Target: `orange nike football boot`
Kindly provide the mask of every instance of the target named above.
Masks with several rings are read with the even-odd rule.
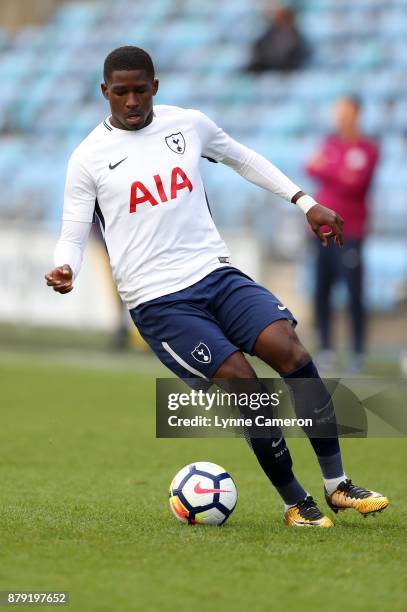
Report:
[[[389,504],[388,498],[381,494],[355,485],[350,479],[346,479],[338,485],[337,489],[332,494],[328,494],[326,490],[324,491],[326,502],[335,513],[351,508],[356,510],[365,517],[376,512],[382,512]]]
[[[318,527],[325,528],[334,526],[332,522],[328,517],[323,515],[319,509],[311,496],[307,496],[305,499],[300,501],[295,505],[291,507],[285,512],[284,519],[287,525],[298,527]]]

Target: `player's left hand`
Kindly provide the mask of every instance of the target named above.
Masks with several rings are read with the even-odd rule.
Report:
[[[318,204],[312,206],[306,215],[309,224],[312,230],[325,248],[328,244],[329,239],[333,238],[335,245],[342,247],[344,242],[343,237],[343,218],[331,209]],[[321,226],[328,226],[331,228],[331,232],[321,232]]]

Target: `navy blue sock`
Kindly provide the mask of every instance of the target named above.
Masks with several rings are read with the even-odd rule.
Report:
[[[342,463],[339,442],[337,434],[334,407],[329,393],[320,377],[315,364],[311,360],[302,367],[283,377],[290,390],[296,414],[298,419],[310,418],[314,419],[316,414],[322,420],[326,414],[329,426],[329,437],[312,437],[312,432],[304,426],[303,430],[309,437],[312,446],[317,456],[324,478],[335,478],[340,476],[344,473]]]
[[[273,449],[272,442],[276,439],[268,438],[248,438],[245,431],[245,436],[265,474],[276,488],[286,505],[294,505],[300,500],[305,498],[307,494],[301,485],[296,479],[292,470],[292,459],[284,438],[280,438],[279,444]]]
[[[281,429],[277,427],[262,427],[261,433],[257,425],[249,425],[243,428],[244,437],[252,450],[265,474],[276,488],[286,505],[293,505],[306,497],[306,492],[296,479],[292,469],[292,459]],[[257,392],[268,392],[258,379],[233,379],[222,382],[222,387],[229,392],[240,393]],[[235,408],[244,417],[252,420],[253,413],[249,406],[238,404]],[[256,413],[258,415],[263,413],[265,417],[271,417],[272,413],[267,412],[270,408],[261,407]]]
[[[259,437],[258,427],[250,427],[248,426],[243,428],[244,437],[252,450],[265,474],[276,488],[286,505],[294,505],[300,500],[306,498],[306,492],[301,485],[295,478],[292,468],[292,459],[281,429],[277,427],[262,428],[262,435],[265,437]],[[255,389],[267,392],[267,389],[263,388],[260,382],[256,380],[251,383]],[[241,414],[246,417],[252,417],[245,407],[239,407]],[[247,392],[248,380],[243,381]],[[271,413],[265,413],[264,416],[271,417]],[[236,381],[234,381],[234,390],[236,390]],[[257,414],[265,409],[261,408]]]

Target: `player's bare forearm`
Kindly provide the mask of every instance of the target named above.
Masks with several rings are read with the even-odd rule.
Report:
[[[339,246],[343,246],[343,221],[342,217],[332,210],[319,204],[316,204],[310,208],[306,215],[307,220],[311,228],[325,248],[327,246],[329,239],[333,238],[335,245]],[[332,230],[326,233],[322,232],[320,228],[324,226],[329,226]]]
[[[52,287],[55,291],[62,294],[69,293],[73,288],[73,271],[69,265],[65,264],[65,265],[53,268],[52,270],[45,274],[45,278],[48,286]]]

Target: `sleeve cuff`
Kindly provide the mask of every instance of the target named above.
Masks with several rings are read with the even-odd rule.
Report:
[[[310,196],[308,195],[302,195],[297,201],[295,205],[299,207],[304,213],[305,214],[307,214],[310,209],[318,203]]]

